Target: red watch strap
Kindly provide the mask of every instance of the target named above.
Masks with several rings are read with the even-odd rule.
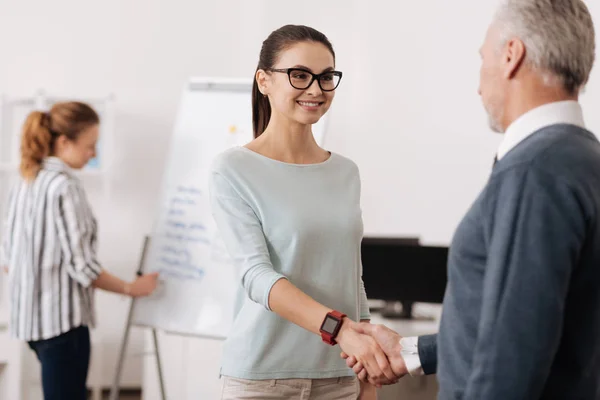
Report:
[[[325,343],[332,345],[336,344],[335,339],[331,337],[333,336],[330,334],[325,332],[321,332],[322,341]]]
[[[338,344],[335,339],[343,321],[343,319],[346,315],[336,310],[332,310],[334,311],[329,312],[325,318],[325,321],[329,315],[334,318],[339,320],[338,325],[333,333],[331,333],[321,330],[321,335],[323,342],[332,345]]]

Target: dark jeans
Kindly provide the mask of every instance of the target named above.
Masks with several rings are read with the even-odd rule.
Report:
[[[80,326],[56,337],[44,340],[28,342],[29,346],[36,354],[41,363],[44,400],[86,400],[87,396],[86,382],[90,357],[90,342],[89,329],[84,326]]]

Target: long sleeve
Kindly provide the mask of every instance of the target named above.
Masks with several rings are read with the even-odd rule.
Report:
[[[541,395],[561,338],[565,305],[571,275],[583,245],[586,229],[585,216],[575,193],[567,184],[531,167],[526,171],[519,169],[505,172],[489,199],[484,197],[484,236],[488,246],[487,264],[485,268],[483,297],[477,338],[475,343],[471,374],[468,379],[463,400],[537,399]]]
[[[400,343],[402,347],[401,354],[405,362],[407,370],[411,376],[431,375],[436,373],[437,369],[437,334],[425,335],[418,337],[405,337],[401,339]]]
[[[359,261],[359,310],[360,320],[367,320],[371,319],[370,309],[369,308],[367,295],[363,279],[362,280],[363,272],[363,268],[362,261]],[[362,188],[359,171],[356,167],[358,198],[360,199]],[[362,209],[361,211],[361,225],[362,223]],[[362,253],[359,258],[362,260]],[[360,250],[360,244],[359,247]]]
[[[15,217],[17,204],[15,200],[17,189],[12,189],[9,197],[7,210],[3,224],[2,235],[2,242],[0,246],[0,267],[8,266],[11,258],[12,237],[14,230]]]
[[[360,320],[368,320],[371,318],[366,291],[365,289],[364,282],[361,277],[359,281],[359,306]]]
[[[10,243],[10,239],[8,238],[9,232],[8,228],[6,223],[2,225],[4,225],[2,242],[0,246],[0,267],[7,267],[9,263],[10,253],[9,254]]]
[[[423,373],[427,375],[435,374],[437,370],[437,335],[435,334],[433,335],[426,335],[418,337],[418,356]]]
[[[268,302],[271,289],[274,284],[285,276],[275,271],[271,262],[266,242],[260,221],[251,206],[245,202],[226,179],[217,172],[212,172],[209,184],[211,208],[218,229],[223,238],[226,247],[235,263],[240,269],[240,275],[243,287],[251,300],[270,310]]]
[[[365,288],[364,282],[362,278],[363,270],[362,261],[359,265],[359,312],[360,320],[370,320],[371,316],[369,308],[367,294]]]
[[[0,246],[0,267],[4,267],[8,266],[10,257],[10,251],[9,253],[10,245],[10,240],[9,236],[10,232],[8,225],[8,223],[4,223],[2,242]]]
[[[93,243],[96,232],[90,221],[92,220],[87,202],[80,188],[74,182],[70,182],[66,186],[58,201],[58,213],[56,213],[56,225],[61,246],[65,259],[65,264],[68,274],[75,280],[85,287],[89,287],[102,271],[101,267],[96,258],[96,250]]]

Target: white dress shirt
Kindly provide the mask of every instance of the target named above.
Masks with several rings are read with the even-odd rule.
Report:
[[[584,128],[585,127],[581,105],[576,101],[561,101],[546,104],[538,107],[522,115],[511,124],[506,131],[503,139],[498,150],[497,157],[499,160],[520,143],[532,134],[541,129],[548,126],[558,124],[569,124]]]
[[[550,103],[535,108],[527,112],[514,121],[507,129],[497,152],[497,160],[501,160],[506,154],[524,140],[534,133],[542,128],[552,125],[559,124],[568,124],[580,127],[585,128],[582,109],[578,102],[569,100]],[[402,349],[401,354],[405,362],[408,371],[411,376],[418,376],[424,374],[418,352],[418,337],[405,337],[400,342]]]

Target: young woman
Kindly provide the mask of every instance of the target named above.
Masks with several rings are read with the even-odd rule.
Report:
[[[95,154],[99,122],[98,114],[88,105],[76,101],[55,104],[49,112],[32,112],[25,122],[22,135],[20,177],[10,196],[4,238],[0,254],[0,265],[8,271],[11,303],[10,331],[12,335],[27,342],[41,363],[44,400],[83,400],[87,398],[86,383],[90,354],[89,328],[95,325],[93,287],[131,296],[149,295],[156,287],[158,275],[152,274],[139,277],[130,284],[104,271],[96,258],[97,236],[97,224],[80,182],[72,170],[83,168]]]
[[[273,32],[263,43],[253,89],[253,122],[255,139],[247,145],[227,150],[215,160],[210,178],[211,203],[214,216],[228,249],[240,271],[240,307],[231,333],[225,344],[221,374],[225,377],[222,399],[356,399],[362,389],[361,399],[376,398],[376,387],[365,384],[361,389],[353,373],[340,357],[340,349],[332,346],[338,344],[345,353],[356,356],[366,367],[373,383],[396,380],[385,355],[370,337],[359,335],[350,328],[357,320],[368,321],[370,317],[361,272],[360,244],[363,232],[360,204],[360,182],[358,167],[348,159],[318,147],[310,129],[329,109],[343,73],[335,71],[335,56],[331,43],[323,34],[309,27],[287,25]]]

